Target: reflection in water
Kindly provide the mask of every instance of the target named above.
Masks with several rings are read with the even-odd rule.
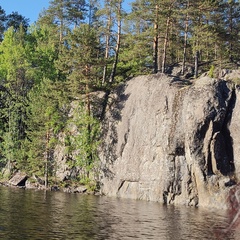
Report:
[[[22,239],[27,240],[42,239],[46,240],[63,239],[86,240],[97,239],[101,240],[109,239],[113,240],[142,239],[178,240],[193,239],[222,239],[231,240],[239,239],[239,233],[238,229],[231,229],[231,231],[223,232],[229,226],[227,215],[221,211],[211,211],[181,206],[177,207],[171,206],[163,206],[162,204],[142,201],[127,200],[103,197],[69,194],[57,192],[49,192],[4,188],[0,188],[0,240],[7,240]]]

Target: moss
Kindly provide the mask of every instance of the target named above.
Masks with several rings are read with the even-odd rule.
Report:
[[[214,78],[215,74],[214,72],[215,70],[214,64],[213,66],[212,64],[208,73],[208,75],[209,77]]]

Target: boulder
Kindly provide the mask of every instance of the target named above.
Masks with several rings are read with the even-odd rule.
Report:
[[[69,193],[82,193],[80,194],[86,193],[88,189],[86,188],[88,187],[84,186],[80,185],[82,186],[70,186],[63,188],[63,191]]]
[[[23,172],[17,171],[19,172],[17,172],[13,175],[9,181],[9,184],[15,186],[25,186],[25,184],[28,178],[27,174]]]

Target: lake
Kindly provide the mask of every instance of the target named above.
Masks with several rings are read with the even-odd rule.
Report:
[[[235,240],[240,239],[240,225],[227,231],[229,224],[228,214],[222,210],[197,208],[182,206],[166,206],[159,203],[133,200],[119,199],[107,197],[75,194],[71,194],[60,192],[50,192],[20,189],[14,188],[0,187],[0,239],[3,240],[48,240],[60,239],[65,240],[72,239],[77,240],[106,239],[117,240],[144,239],[171,240],[202,239],[214,239]]]

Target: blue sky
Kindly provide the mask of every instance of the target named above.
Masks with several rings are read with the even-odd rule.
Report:
[[[48,8],[49,4],[49,0],[0,0],[0,6],[5,10],[7,14],[9,14],[14,11],[18,11],[17,12],[25,17],[30,19],[30,24],[35,22],[38,18],[40,12],[45,8],[45,9]],[[134,0],[125,0],[124,3],[124,8],[128,10],[130,9],[129,2],[131,2]]]
[[[38,16],[42,9],[47,8],[49,4],[49,0],[0,0],[0,6],[5,10],[7,14],[9,14],[14,11],[18,11],[17,12],[25,17],[30,19],[30,23],[32,23],[38,19]]]

